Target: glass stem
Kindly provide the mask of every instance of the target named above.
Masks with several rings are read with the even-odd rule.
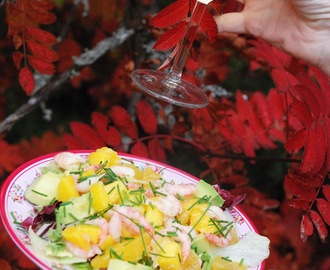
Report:
[[[180,81],[182,73],[188,56],[194,40],[201,20],[206,9],[207,5],[197,0],[194,8],[192,12],[190,20],[188,23],[183,39],[182,39],[177,53],[173,60],[173,63],[169,71],[169,78],[174,81]]]

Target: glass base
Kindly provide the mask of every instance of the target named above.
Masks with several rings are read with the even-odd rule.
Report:
[[[183,80],[179,79],[173,79],[166,73],[161,71],[144,69],[139,69],[131,72],[131,78],[136,85],[142,90],[151,95],[159,99],[161,99],[169,103],[184,107],[193,108],[200,108],[204,107],[208,105],[208,98],[204,92],[198,87]]]

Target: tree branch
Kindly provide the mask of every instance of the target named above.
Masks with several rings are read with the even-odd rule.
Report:
[[[16,111],[5,118],[0,124],[0,134],[11,129],[17,121],[25,116],[38,107],[40,103],[46,99],[51,93],[58,89],[73,75],[77,76],[82,67],[93,64],[97,60],[104,55],[107,51],[115,49],[117,47],[127,40],[135,32],[131,29],[125,29],[124,27],[120,27],[112,36],[101,41],[93,48],[85,52],[78,57],[74,58],[74,65],[70,69],[63,73],[57,76],[52,77],[48,82],[36,90],[26,103],[19,107]]]

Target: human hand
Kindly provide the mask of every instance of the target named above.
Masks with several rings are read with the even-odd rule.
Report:
[[[247,33],[263,39],[282,50],[294,56],[320,68],[330,76],[330,1],[318,0],[238,0],[245,5],[242,12],[228,13],[215,17],[218,27],[219,32]]]

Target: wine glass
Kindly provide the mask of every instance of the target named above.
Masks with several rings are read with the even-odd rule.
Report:
[[[179,106],[191,108],[201,108],[208,105],[208,98],[202,90],[196,86],[181,79],[183,69],[197,32],[198,27],[205,11],[208,3],[213,0],[197,0],[183,38],[179,46],[178,51],[168,72],[164,72],[159,70],[139,69],[136,70],[131,73],[131,79],[140,89],[153,96]]]

